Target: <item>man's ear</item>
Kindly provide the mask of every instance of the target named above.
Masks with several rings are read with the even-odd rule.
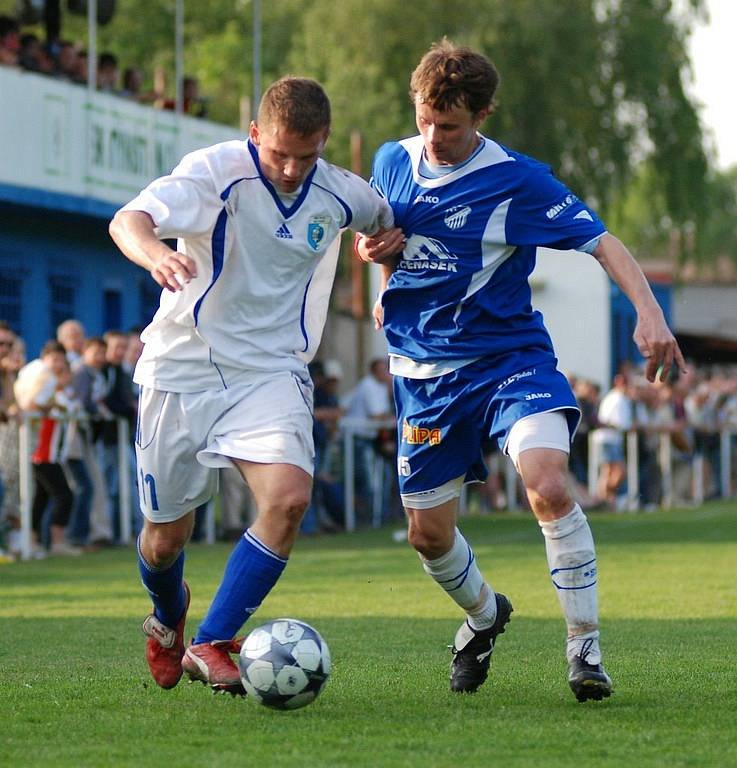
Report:
[[[491,107],[486,107],[475,114],[474,118],[475,126],[478,129],[485,121],[490,115],[492,111]]]
[[[255,121],[251,121],[249,127],[249,137],[253,144],[258,146],[260,137],[260,133],[258,125]]]

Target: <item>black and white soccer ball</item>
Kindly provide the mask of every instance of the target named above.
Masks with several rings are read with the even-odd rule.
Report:
[[[282,618],[267,623],[254,629],[244,640],[239,657],[240,676],[249,698],[268,707],[279,709],[298,709],[314,701],[327,681],[331,670],[331,658],[329,648],[318,632],[313,627],[296,619]]]

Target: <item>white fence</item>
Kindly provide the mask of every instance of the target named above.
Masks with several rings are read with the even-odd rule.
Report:
[[[356,438],[372,439],[383,428],[395,429],[394,421],[372,421],[344,418],[341,422],[344,476],[344,523],[346,531],[353,531],[357,528],[356,505]],[[32,551],[32,528],[31,511],[33,495],[32,470],[32,427],[40,417],[36,414],[25,414],[19,427],[21,558],[30,559]],[[128,545],[132,540],[132,518],[133,504],[137,504],[136,489],[132,487],[129,461],[130,435],[128,421],[117,419],[120,541]],[[636,511],[640,506],[640,461],[637,430],[625,434],[627,477],[626,509]],[[659,436],[657,459],[661,484],[661,508],[670,508],[674,502],[674,455],[670,434],[664,433]],[[720,490],[722,498],[732,498],[734,488],[732,463],[735,430],[725,429],[719,432],[719,466],[712,469],[718,473]],[[372,502],[370,524],[378,528],[385,521],[383,503],[385,497],[385,460],[377,455],[370,471],[371,496]],[[704,501],[704,456],[696,453],[687,458],[691,479],[690,501],[698,505]],[[507,509],[517,509],[519,505],[519,484],[516,471],[510,460],[504,457],[503,471]],[[596,443],[590,434],[589,445],[588,484],[590,494],[595,497],[601,462]],[[205,523],[205,541],[212,544],[217,536],[213,502],[208,505]],[[461,515],[466,509],[466,492],[465,487],[461,499]]]

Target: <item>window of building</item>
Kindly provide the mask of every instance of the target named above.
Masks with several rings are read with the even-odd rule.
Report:
[[[122,298],[119,290],[111,289],[106,289],[103,294],[103,326],[104,330],[122,329]]]
[[[17,332],[21,332],[22,320],[22,281],[21,277],[6,273],[0,275],[0,319],[5,321]]]
[[[144,326],[148,325],[159,307],[159,302],[161,293],[161,289],[153,280],[149,275],[140,280],[139,287],[140,325]]]
[[[49,309],[50,337],[54,337],[57,327],[65,320],[76,317],[76,297],[78,280],[70,274],[57,274],[49,276],[49,292],[50,304]]]

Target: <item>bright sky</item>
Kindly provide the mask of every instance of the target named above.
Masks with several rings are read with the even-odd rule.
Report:
[[[708,27],[702,25],[695,28],[691,41],[691,55],[695,80],[693,90],[695,97],[703,106],[701,113],[702,124],[713,136],[717,149],[716,166],[722,169],[737,164],[737,102],[735,98],[734,77],[737,72],[737,0],[708,0],[710,23]]]

